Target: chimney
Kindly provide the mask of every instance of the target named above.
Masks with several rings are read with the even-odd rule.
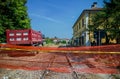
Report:
[[[91,8],[95,7],[93,6],[95,5],[91,5]]]
[[[93,2],[93,5],[91,5],[91,8],[96,8],[97,6],[97,2]]]
[[[97,7],[97,2],[95,2],[93,3],[94,7]]]

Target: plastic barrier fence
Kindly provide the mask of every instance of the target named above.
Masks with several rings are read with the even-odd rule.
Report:
[[[20,46],[4,44],[0,44],[0,68],[20,69],[31,70],[42,70],[46,71],[48,70],[56,72],[70,73],[74,72],[81,73],[104,73],[111,74],[116,73],[116,74],[120,73],[120,45],[108,45],[102,46],[78,47],[65,47],[61,48],[57,47],[42,47],[24,46]],[[35,54],[33,53],[37,51],[39,53]],[[48,53],[43,53],[46,52]]]
[[[118,53],[119,55],[120,51],[120,44],[116,45],[110,45],[98,46],[94,46],[80,47],[59,47],[61,48],[57,47],[40,47],[26,46],[20,46],[14,45],[4,44],[0,44],[1,49],[8,50],[19,50],[30,51],[34,51],[49,52],[67,52],[71,53],[69,52],[76,53],[80,53],[78,52],[83,53],[91,53],[92,50],[92,53]]]

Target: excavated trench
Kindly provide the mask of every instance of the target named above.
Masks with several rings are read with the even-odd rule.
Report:
[[[92,51],[87,51],[90,53],[84,53],[77,51],[77,53],[73,51],[69,51],[63,52],[59,51],[55,52],[49,52],[37,51],[37,54],[36,51],[17,50],[11,50],[1,49],[0,52],[0,79],[107,79],[114,78],[112,79],[119,78],[120,78],[119,74],[120,72],[120,58],[119,49],[113,53],[113,50],[112,53],[98,53],[98,51],[92,53]],[[119,46],[118,48],[120,48]]]

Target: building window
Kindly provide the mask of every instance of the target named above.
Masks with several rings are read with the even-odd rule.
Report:
[[[14,33],[9,33],[9,36],[14,36]]]
[[[77,25],[77,30],[79,30],[79,25]]]
[[[84,19],[82,19],[82,27],[84,27]]]
[[[79,22],[79,30],[81,28],[81,24]]]

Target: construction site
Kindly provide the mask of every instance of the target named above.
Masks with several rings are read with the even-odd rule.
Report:
[[[97,46],[79,47],[42,47],[24,46],[20,46],[4,44],[0,44],[0,79],[120,79],[120,45],[109,45]]]

